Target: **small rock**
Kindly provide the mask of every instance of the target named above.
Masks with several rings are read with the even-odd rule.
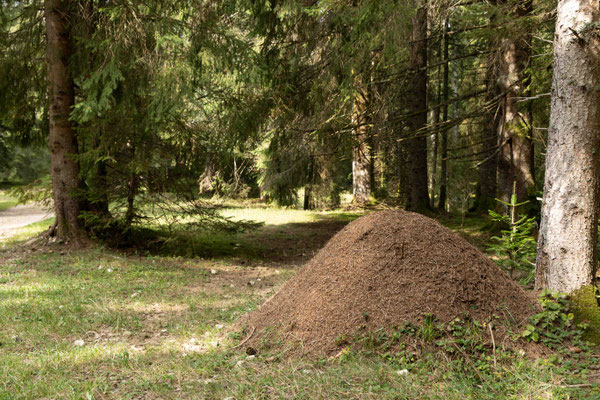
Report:
[[[246,357],[246,360],[249,361],[253,360],[256,356],[254,355],[250,355]]]
[[[405,376],[409,374],[409,371],[407,369],[404,369],[396,371],[397,375],[401,376]]]
[[[234,288],[236,286],[234,284],[230,284],[230,288]]]
[[[574,353],[581,353],[582,351],[582,349],[576,346],[572,346],[574,347],[569,348],[569,352]]]
[[[223,329],[224,326],[221,324],[216,324],[215,327],[215,329],[219,330]]]
[[[210,272],[212,275],[216,275],[218,272],[217,270],[213,269],[211,269]]]
[[[265,362],[270,363],[277,361],[277,357],[273,356],[267,358],[266,357]]]
[[[132,294],[131,297],[132,298],[136,297],[141,294],[139,293],[141,292],[136,292]]]
[[[73,342],[74,345],[80,347],[85,345],[85,342],[83,340],[79,339]]]
[[[106,271],[110,273],[111,271],[112,273],[112,269],[110,268],[109,267]]]
[[[248,286],[253,286],[255,285],[255,281],[251,280],[248,282]]]
[[[245,362],[245,360],[239,360],[238,362],[237,360],[236,367],[241,367]]]

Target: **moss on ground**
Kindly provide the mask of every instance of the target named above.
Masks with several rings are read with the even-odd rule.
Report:
[[[586,323],[588,326],[584,334],[584,338],[596,344],[600,344],[600,308],[598,304],[598,289],[593,285],[588,285],[577,290],[571,294],[571,298],[573,306],[573,311],[576,323]]]

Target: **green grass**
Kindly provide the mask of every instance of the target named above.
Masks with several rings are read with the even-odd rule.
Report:
[[[17,199],[9,195],[7,190],[4,190],[0,189],[0,211],[13,207],[18,203]]]
[[[8,248],[9,247],[23,242],[38,235],[43,232],[47,230],[54,222],[54,217],[33,223],[17,229],[8,237],[0,238],[0,249]]]
[[[253,360],[232,348],[236,341],[229,336],[229,327],[244,313],[255,308],[295,273],[293,266],[305,261],[333,232],[358,215],[338,212],[323,213],[263,208],[231,208],[223,212],[234,218],[264,221],[264,227],[252,233],[195,238],[195,245],[209,250],[210,258],[168,256],[142,252],[138,255],[101,248],[74,251],[48,247],[31,248],[14,246],[48,226],[49,220],[24,228],[0,254],[0,399],[221,399],[395,399],[599,399],[600,394],[594,385],[594,369],[567,365],[552,355],[532,361],[515,354],[496,365],[478,369],[463,360],[447,359],[443,354],[424,354],[414,362],[408,363],[371,354],[349,352],[338,358],[317,360],[287,359],[273,352],[259,353]],[[399,375],[398,371],[407,368],[408,375]]]

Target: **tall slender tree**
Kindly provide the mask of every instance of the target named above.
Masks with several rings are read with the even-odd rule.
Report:
[[[534,185],[532,126],[531,115],[526,103],[520,101],[529,94],[528,85],[530,81],[527,70],[530,58],[531,35],[526,24],[525,28],[511,29],[511,33],[499,42],[498,71],[498,83],[500,92],[503,96],[500,102],[500,119],[498,137],[499,146],[498,163],[498,176],[497,187],[500,198],[508,203],[513,189],[513,183],[516,182],[516,189],[518,201],[522,201],[526,199],[528,192]],[[508,14],[521,21],[531,14],[532,2],[529,0],[507,5],[514,8]],[[507,6],[506,2],[502,2],[501,7]]]
[[[448,21],[445,17],[443,21],[443,57],[444,61],[443,68],[442,99],[443,103],[442,112],[442,121],[446,122],[448,119],[449,82],[449,46]],[[440,185],[438,209],[442,211],[446,209],[447,192],[448,158],[448,129],[444,129],[441,133],[441,148]]]
[[[357,92],[354,100],[352,112],[354,140],[352,165],[353,189],[354,202],[358,204],[367,203],[371,194],[372,184],[371,164],[372,160],[369,140],[368,108],[369,101],[368,92],[363,81],[362,76],[358,75],[355,80],[357,88]]]
[[[554,65],[550,124],[549,128],[541,227],[536,265],[536,287],[569,292],[591,283],[595,275],[597,264],[598,222],[600,199],[600,91],[598,87],[600,80],[600,4],[595,0],[559,0],[554,43]]]
[[[410,93],[412,97],[409,108],[410,116],[407,126],[410,131],[410,136],[406,142],[407,176],[407,197],[406,206],[407,210],[421,211],[429,207],[427,168],[427,150],[425,130],[427,123],[427,0],[418,0],[416,11],[412,21],[412,40],[410,48]]]

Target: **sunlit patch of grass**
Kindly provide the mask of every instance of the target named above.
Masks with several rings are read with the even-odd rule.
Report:
[[[339,229],[346,223],[358,218],[364,212],[326,211],[322,212],[270,207],[232,207],[220,210],[223,216],[234,221],[252,221],[262,224],[257,229],[241,232],[233,232],[206,229],[201,226],[188,229],[177,228],[169,229],[156,223],[136,226],[132,229],[130,237],[134,248],[144,255],[150,254],[168,256],[218,258],[242,258],[255,261],[266,260],[271,255],[281,258],[281,247],[286,245],[286,241],[325,242],[334,232],[329,225],[336,225]],[[315,246],[308,243],[307,247],[314,251]],[[298,249],[304,246],[294,246]]]
[[[283,225],[287,224],[315,222],[324,219],[346,218],[349,216],[356,218],[362,214],[359,212],[328,211],[308,211],[295,209],[291,208],[287,209],[283,208],[269,207],[271,208],[226,208],[221,211],[222,215],[233,220],[250,220],[264,223],[270,225]]]
[[[54,222],[54,217],[45,219],[20,228],[15,229],[10,235],[4,238],[0,237],[0,248],[5,248],[25,241],[49,229],[49,228]]]
[[[18,200],[15,198],[9,195],[7,191],[5,190],[0,189],[0,211],[4,210],[8,208],[13,207],[18,204]]]

